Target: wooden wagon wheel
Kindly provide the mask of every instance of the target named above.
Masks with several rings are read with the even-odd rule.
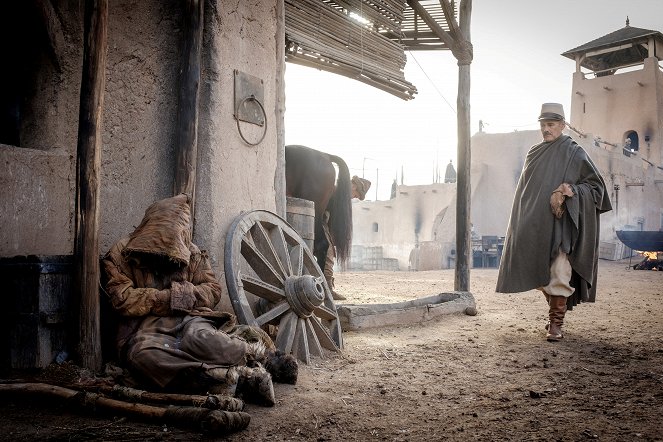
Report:
[[[278,331],[275,343],[280,350],[294,355],[309,365],[311,354],[323,357],[323,348],[337,352],[343,347],[341,327],[330,289],[313,255],[297,232],[283,219],[269,211],[256,210],[242,214],[235,219],[228,232],[225,245],[225,275],[230,298],[239,323],[257,326],[268,324],[278,324]]]

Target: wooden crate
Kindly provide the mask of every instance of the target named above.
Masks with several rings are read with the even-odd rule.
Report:
[[[71,308],[72,257],[68,255],[44,256],[29,255],[6,258],[0,258],[0,279],[5,285],[2,296],[3,306],[8,314],[5,323],[6,330],[2,335],[0,347],[4,368],[17,369],[43,368],[50,364],[59,353],[68,351],[67,326]]]

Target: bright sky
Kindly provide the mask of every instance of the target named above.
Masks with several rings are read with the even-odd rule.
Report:
[[[432,184],[437,163],[442,177],[450,159],[456,166],[457,138],[456,106],[458,69],[451,51],[409,52],[404,76],[419,89],[413,101],[405,101],[362,83],[314,69],[286,63],[285,144],[301,144],[340,156],[346,161],[352,174],[363,176],[374,183],[366,198],[371,200],[378,199],[388,199],[393,180],[404,172],[404,185]],[[568,117],[571,98],[571,85],[575,62],[559,54],[624,27],[628,15],[630,26],[663,32],[663,0],[560,0],[556,1],[510,0],[473,0],[471,35],[475,56],[471,68],[471,134],[477,133],[480,119],[485,123],[484,132],[493,133],[538,129],[537,118],[542,102],[563,102]]]

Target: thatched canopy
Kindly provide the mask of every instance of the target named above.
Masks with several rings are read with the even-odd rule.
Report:
[[[386,91],[406,100],[413,98],[417,91],[415,86],[404,79],[405,50],[419,50],[450,49],[440,32],[451,31],[446,16],[456,16],[455,2],[442,2],[438,0],[301,0],[285,0],[286,61],[324,70],[349,77]],[[432,19],[437,25],[432,28],[427,24]]]

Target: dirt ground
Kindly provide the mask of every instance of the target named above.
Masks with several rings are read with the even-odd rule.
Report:
[[[593,439],[605,441],[663,441],[663,272],[627,269],[628,260],[620,262],[600,261],[597,303],[580,305],[566,315],[565,339],[557,343],[546,342],[544,327],[548,308],[542,295],[535,291],[515,295],[494,294],[497,269],[472,269],[471,287],[478,309],[477,316],[448,315],[426,323],[346,333],[343,352],[301,367],[297,386],[276,384],[277,404],[273,409],[247,405],[252,420],[247,430],[220,439],[232,441],[419,441],[454,440],[579,441]],[[185,431],[168,425],[141,423],[111,416],[82,416],[70,413],[63,407],[4,400],[0,401],[0,439],[17,441],[40,440],[213,440],[198,433]],[[337,275],[337,290],[348,297],[347,303],[377,303],[400,301],[450,291],[453,287],[454,270],[445,271],[346,273]]]

